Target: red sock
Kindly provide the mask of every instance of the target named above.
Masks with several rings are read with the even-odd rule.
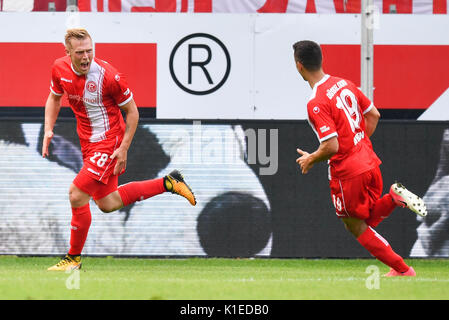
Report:
[[[124,207],[137,201],[141,201],[162,193],[166,191],[164,184],[164,178],[159,178],[157,179],[131,182],[118,187],[118,191],[124,205]]]
[[[84,246],[87,236],[88,232],[91,222],[91,215],[89,203],[84,206],[76,208],[72,208],[71,232],[70,243],[70,249],[68,253],[71,255],[80,255]]]
[[[357,239],[361,245],[369,251],[372,255],[385,264],[389,266],[395,270],[399,272],[406,272],[410,267],[404,262],[403,258],[394,252],[391,247],[386,240],[370,227],[368,227],[363,234],[358,237]]]
[[[368,224],[368,225],[372,227],[376,227],[381,221],[389,216],[393,211],[396,207],[396,204],[394,203],[392,198],[390,194],[386,194],[381,198],[377,200],[372,209],[370,213],[370,217],[364,221]]]

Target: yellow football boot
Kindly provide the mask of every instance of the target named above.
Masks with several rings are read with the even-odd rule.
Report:
[[[49,271],[59,271],[76,270],[81,269],[81,257],[79,256],[74,256],[66,255],[62,260],[55,265],[47,269]]]
[[[177,170],[171,171],[171,173],[164,177],[164,181],[166,189],[172,193],[177,194],[184,197],[189,201],[191,205],[196,206],[196,199],[194,194],[190,188],[184,180],[183,175]]]

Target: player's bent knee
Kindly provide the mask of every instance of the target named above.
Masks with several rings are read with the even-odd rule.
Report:
[[[352,233],[355,238],[359,237],[366,229],[368,227],[365,221],[359,219],[353,218],[343,218],[342,220],[344,224],[346,229],[351,233]]]
[[[97,205],[100,210],[104,213],[110,213],[119,209],[119,208],[106,204],[102,204],[97,202]]]
[[[98,207],[101,211],[105,213],[109,213],[117,210],[123,207],[123,203],[117,191],[116,191],[100,199],[95,200],[96,203]]]
[[[90,198],[90,196],[82,191],[77,187],[73,184],[71,184],[69,190],[69,200],[72,207],[80,207],[85,205],[89,202]]]

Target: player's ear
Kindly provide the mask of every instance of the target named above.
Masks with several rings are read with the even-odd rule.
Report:
[[[300,71],[300,74],[303,68],[303,65],[301,64],[302,63],[296,60],[295,63],[296,61],[296,67],[299,73]]]

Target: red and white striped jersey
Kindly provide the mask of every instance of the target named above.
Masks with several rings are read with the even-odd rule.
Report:
[[[77,119],[77,131],[79,136],[82,149],[86,148],[88,144],[98,142],[115,137],[123,138],[125,129],[125,124],[121,113],[120,108],[131,100],[133,96],[124,78],[123,74],[119,73],[115,68],[106,62],[96,58],[92,60],[89,72],[85,75],[80,74],[74,70],[69,55],[56,60],[53,65],[52,70],[52,77],[50,89],[53,94],[60,96],[66,93],[71,107]]]

